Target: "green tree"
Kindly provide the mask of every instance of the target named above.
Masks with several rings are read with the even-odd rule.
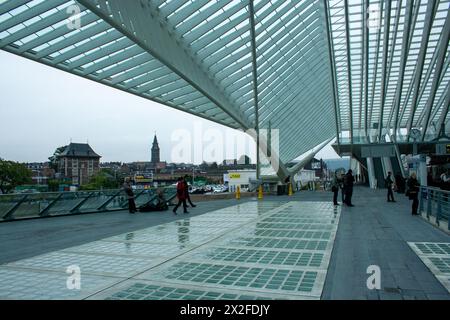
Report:
[[[61,153],[64,152],[67,147],[68,146],[62,146],[57,148],[52,156],[48,158],[50,161],[50,168],[54,169],[56,172],[58,169],[58,158]]]
[[[52,179],[48,181],[48,185],[49,191],[53,192],[58,191],[60,183],[60,181],[55,179]]]
[[[115,189],[119,187],[120,185],[119,181],[116,179],[114,175],[110,170],[106,169],[101,169],[100,171],[91,178],[89,184],[84,185],[80,187],[80,190],[90,190],[111,189]]]
[[[209,169],[213,170],[217,170],[218,169],[218,165],[217,162],[214,162],[209,165]]]
[[[13,189],[17,186],[29,183],[32,183],[32,171],[30,170],[24,165],[16,162],[4,160],[0,158],[0,189],[3,193],[7,193]]]

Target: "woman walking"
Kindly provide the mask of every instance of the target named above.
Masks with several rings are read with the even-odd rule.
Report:
[[[407,194],[410,200],[413,200],[412,205],[412,215],[418,215],[418,197],[420,184],[417,180],[415,171],[411,173],[410,177],[407,182],[407,188],[408,186]]]

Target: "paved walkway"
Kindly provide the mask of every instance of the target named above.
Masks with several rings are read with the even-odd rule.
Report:
[[[444,286],[450,275],[450,236],[435,228],[419,217],[409,215],[409,201],[403,196],[397,196],[398,203],[385,203],[384,191],[355,188],[354,208],[343,207],[336,210],[329,202],[330,192],[301,192],[292,197],[265,197],[262,202],[252,198],[248,201],[224,200],[200,203],[187,215],[174,216],[170,213],[146,213],[132,216],[122,212],[22,221],[0,224],[0,263],[8,263],[0,267],[0,298],[7,299],[267,299],[450,299],[450,294]],[[381,289],[372,291],[367,288],[367,268],[371,265],[379,266],[381,274]],[[69,266],[81,267],[81,290],[67,290],[68,275],[66,271]]]
[[[354,200],[355,208],[344,207],[334,247],[333,254],[323,294],[323,299],[450,299],[449,293],[430,271],[408,244],[408,242],[436,242],[450,243],[450,236],[436,228],[420,217],[411,215],[411,202],[403,195],[395,195],[397,203],[386,203],[385,190],[371,190],[367,188],[356,188]],[[369,276],[366,272],[369,265],[376,265],[380,267],[381,275],[381,290],[367,290],[366,281]],[[446,257],[450,258],[450,250]]]

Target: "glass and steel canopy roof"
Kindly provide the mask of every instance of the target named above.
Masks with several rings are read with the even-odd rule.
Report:
[[[392,129],[419,127],[432,127],[448,120],[450,70],[449,65],[449,0],[432,1],[418,0],[389,1],[377,0],[254,0],[135,0],[131,1],[111,0],[0,0],[0,48],[7,51],[219,123],[236,129],[265,128],[279,129],[280,160],[287,163],[320,143],[344,131],[349,131],[355,136],[367,136],[372,128]],[[255,86],[257,90],[257,108],[255,101]],[[78,7],[79,14],[73,17]],[[253,82],[256,73],[257,85]]]

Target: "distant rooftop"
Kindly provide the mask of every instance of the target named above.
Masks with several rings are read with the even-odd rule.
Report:
[[[65,147],[65,150],[58,156],[63,157],[85,157],[100,158],[101,156],[96,153],[89,145],[90,144],[70,143],[69,145]]]

